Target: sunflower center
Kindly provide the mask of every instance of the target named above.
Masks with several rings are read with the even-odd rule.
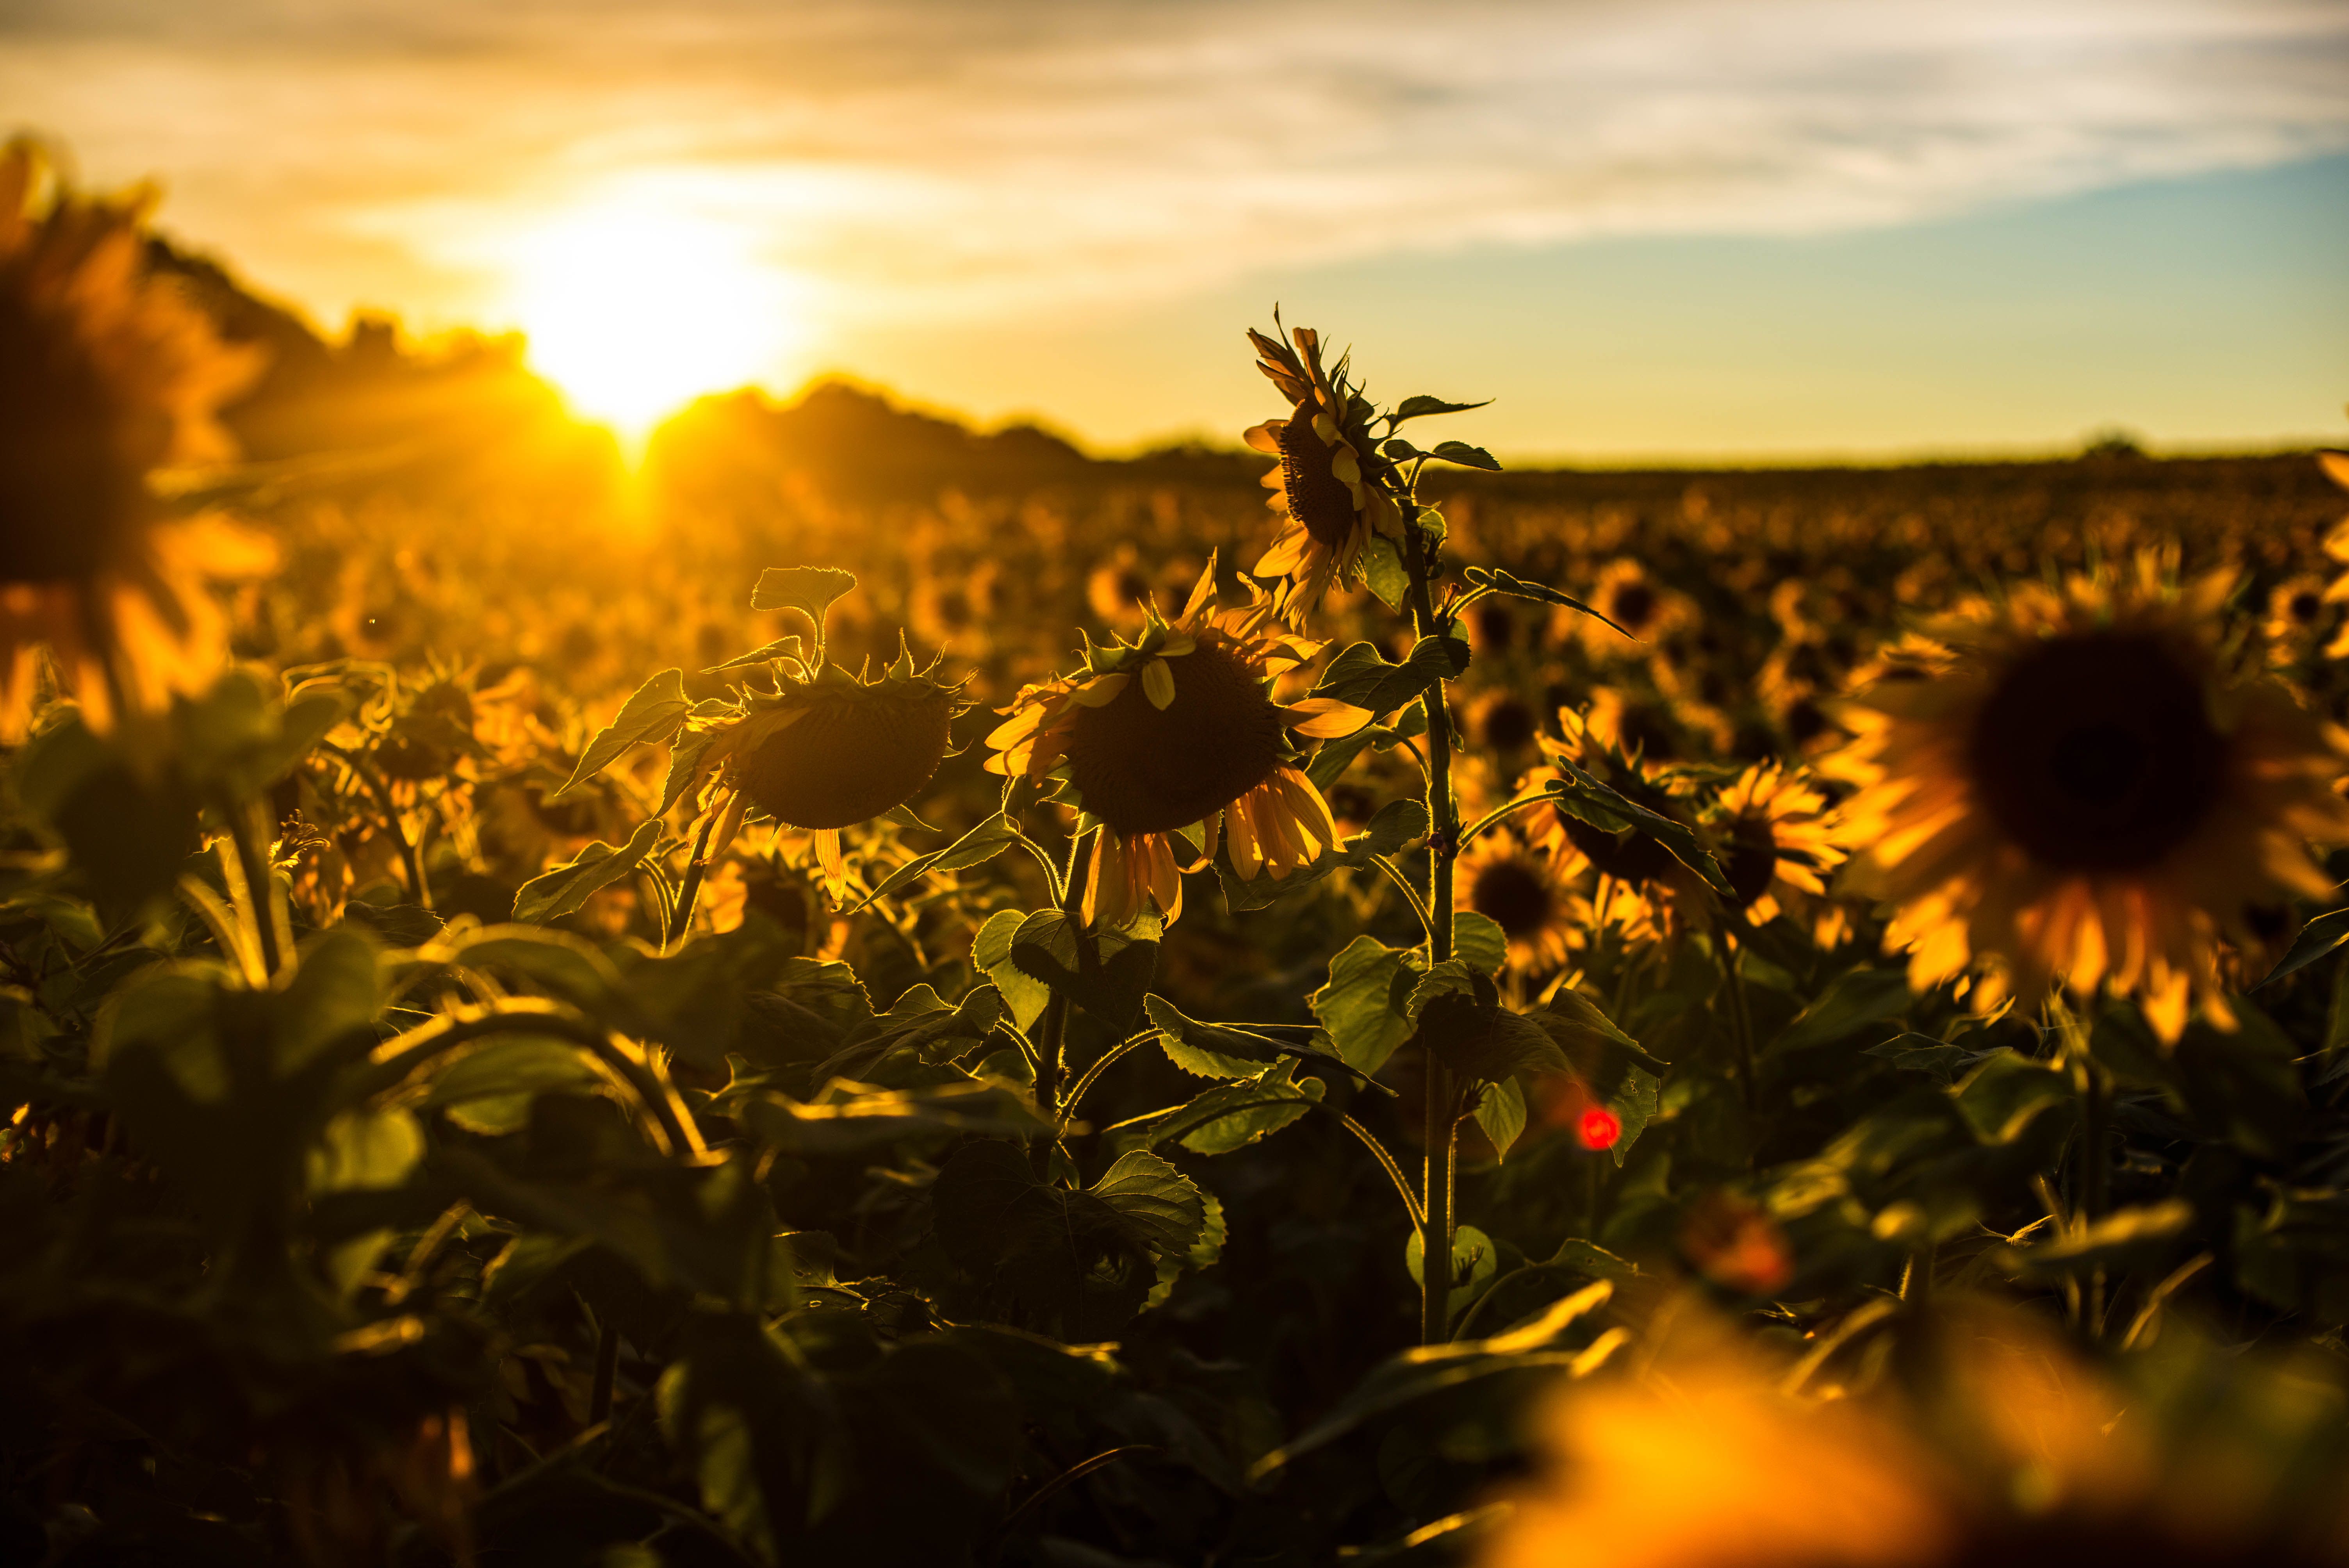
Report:
[[[930,779],[947,748],[953,697],[944,691],[905,696],[883,694],[812,698],[807,715],[760,744],[738,763],[740,781],[754,804],[786,824],[812,830],[835,829],[870,819],[906,800]]]
[[[1281,716],[1247,665],[1226,648],[1203,639],[1191,654],[1166,661],[1174,676],[1175,698],[1163,710],[1150,701],[1138,673],[1114,698],[1099,707],[1079,707],[1066,747],[1071,778],[1086,809],[1123,836],[1160,832],[1196,822],[1262,783],[1281,762]]]
[[[1766,892],[1775,873],[1778,857],[1775,842],[1766,827],[1756,825],[1733,841],[1725,857],[1724,872],[1739,907],[1752,905]]]
[[[1486,748],[1506,752],[1520,748],[1531,743],[1536,734],[1537,721],[1532,708],[1526,703],[1514,697],[1507,697],[1490,705],[1482,715],[1482,739]]]
[[[1975,721],[1967,760],[1981,798],[1997,825],[2033,857],[2056,868],[2087,871],[2137,870],[2156,864],[2199,829],[2220,797],[2227,761],[2227,744],[2209,721],[2200,686],[2164,640],[2142,634],[2098,633],[2052,639],[2016,662],[1994,687]]]
[[[1285,496],[1290,514],[1317,542],[1332,550],[1342,549],[1355,526],[1357,512],[1353,492],[1331,469],[1332,449],[1314,429],[1312,404],[1301,405],[1283,427],[1278,439]]]
[[[1494,921],[1509,939],[1521,941],[1541,931],[1552,914],[1552,897],[1547,883],[1533,869],[1517,859],[1495,859],[1479,871],[1470,886],[1470,908]]]
[[[1620,625],[1635,633],[1646,624],[1655,611],[1656,602],[1653,591],[1643,583],[1626,583],[1616,591],[1613,603],[1614,618]]]
[[[0,575],[16,582],[59,582],[89,579],[109,564],[150,508],[141,464],[124,449],[128,411],[119,407],[87,351],[74,345],[61,324],[36,314],[9,288],[0,290]]]

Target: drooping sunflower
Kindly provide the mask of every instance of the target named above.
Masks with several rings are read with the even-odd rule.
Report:
[[[176,516],[155,485],[157,469],[227,459],[234,451],[214,412],[258,373],[257,355],[222,344],[208,316],[170,279],[149,269],[143,220],[153,198],[143,192],[101,201],[48,185],[44,159],[22,139],[0,151],[0,738],[20,734],[28,717],[42,646],[94,724],[110,724],[122,708],[150,709],[208,683],[224,654],[224,624],[204,583],[265,572],[274,558],[264,542],[213,517]]]
[[[1505,830],[1488,835],[1462,856],[1454,869],[1454,903],[1457,910],[1474,912],[1494,921],[1507,938],[1510,961],[1526,969],[1550,970],[1564,966],[1578,933],[1571,891],[1558,877],[1553,861]]]
[[[1661,841],[1636,826],[1610,831],[1582,820],[1555,804],[1532,809],[1524,829],[1528,842],[1552,858],[1561,877],[1575,876],[1585,864],[1597,872],[1598,883],[1591,901],[1594,922],[1622,927],[1629,937],[1663,939],[1682,923],[1683,907],[1699,908],[1707,895],[1701,879],[1681,863]],[[1578,766],[1634,803],[1684,825],[1694,821],[1693,805],[1675,778],[1637,753],[1627,755],[1599,738],[1581,713],[1560,709],[1561,738],[1542,738],[1542,750],[1557,763]],[[1533,769],[1520,786],[1528,792],[1541,789],[1562,773],[1559,766]]]
[[[2037,584],[1962,606],[1929,628],[1940,654],[1928,662],[1915,648],[1846,707],[1855,736],[1826,769],[1862,787],[1844,808],[1852,887],[1897,909],[1889,936],[1911,951],[1910,981],[1921,988],[1960,975],[1976,957],[1993,960],[1983,1000],[2007,986],[2027,1006],[2058,981],[2086,995],[2102,987],[2138,996],[2158,1034],[2175,1040],[2195,1002],[2220,1027],[2233,1023],[2220,993],[2220,946],[2260,954],[2276,907],[2329,888],[2308,846],[2349,842],[2349,807],[2334,791],[2349,742],[2271,679],[2228,680],[2217,656],[2217,616],[2233,584],[2225,572],[2168,587],[2148,561],[2123,582],[2073,577],[2060,591]]]
[[[1347,379],[1347,363],[1342,357],[1333,371],[1324,366],[1317,332],[1302,327],[1292,330],[1296,349],[1252,329],[1247,333],[1259,356],[1258,367],[1292,406],[1290,416],[1250,428],[1244,437],[1249,447],[1280,459],[1262,481],[1273,493],[1267,503],[1285,518],[1272,545],[1252,569],[1257,576],[1284,578],[1277,605],[1282,618],[1296,626],[1319,604],[1332,585],[1354,586],[1362,578],[1362,554],[1373,532],[1401,540],[1404,520],[1396,498],[1376,480],[1372,469],[1384,462],[1377,457],[1369,428],[1373,407]]]
[[[1735,902],[1755,923],[1765,923],[1782,913],[1814,926],[1822,943],[1830,943],[1842,930],[1841,913],[1826,902],[1826,876],[1846,859],[1826,796],[1800,776],[1775,762],[1754,765],[1726,787],[1714,802],[1715,852]]]
[[[1212,560],[1181,615],[1170,624],[1153,612],[1138,641],[1086,646],[1083,671],[1026,686],[1004,711],[1009,717],[988,737],[989,771],[1052,784],[1055,798],[1079,810],[1079,831],[1098,826],[1082,912],[1088,923],[1123,924],[1153,902],[1169,922],[1181,913],[1181,872],[1206,863],[1226,841],[1233,871],[1245,881],[1264,871],[1281,880],[1335,844],[1340,837],[1328,805],[1301,769],[1290,737],[1319,738],[1352,733],[1371,717],[1362,710],[1325,697],[1282,706],[1269,694],[1268,682],[1312,656],[1319,646],[1270,627],[1272,604],[1263,599],[1229,612],[1216,610]],[[1201,827],[1202,849],[1177,848],[1176,830]]]
[[[747,810],[754,807],[785,826],[808,831],[827,887],[836,896],[847,884],[839,830],[874,818],[908,800],[927,783],[950,748],[952,719],[969,707],[959,685],[940,680],[937,660],[918,670],[903,645],[897,659],[874,678],[853,674],[841,665],[821,662],[812,670],[792,659],[775,662],[776,689],[750,688],[734,711],[691,721],[695,732],[707,732],[688,793],[710,802],[729,797],[728,817],[716,827],[711,842],[722,850]]]

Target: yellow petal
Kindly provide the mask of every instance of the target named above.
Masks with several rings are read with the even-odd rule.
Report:
[[[1230,846],[1230,858],[1234,869],[1243,882],[1251,881],[1262,867],[1264,858],[1253,823],[1247,810],[1247,799],[1244,797],[1232,802],[1226,808],[1225,814]]]
[[[1286,724],[1299,735],[1310,738],[1328,738],[1351,735],[1369,724],[1374,717],[1370,711],[1333,698],[1307,698],[1285,708]]]
[[[1099,677],[1078,688],[1073,695],[1073,700],[1081,706],[1097,708],[1104,706],[1120,695],[1130,682],[1131,676],[1124,673],[1116,673]]]
[[[1143,684],[1145,695],[1154,707],[1163,711],[1174,702],[1176,695],[1175,683],[1171,667],[1164,658],[1153,658],[1143,669]]]
[[[1243,439],[1246,445],[1257,451],[1278,456],[1279,452],[1279,438],[1287,424],[1287,420],[1272,420],[1249,428],[1244,434]]]
[[[1359,486],[1361,482],[1361,472],[1356,455],[1350,446],[1340,444],[1333,449],[1330,458],[1330,467],[1335,477],[1350,487]],[[1358,504],[1361,498],[1357,492]]]

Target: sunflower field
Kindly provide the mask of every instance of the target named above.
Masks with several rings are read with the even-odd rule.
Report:
[[[47,1564],[1589,1565],[1723,1568],[2083,1563],[2323,1564],[2349,1552],[2349,830],[2344,456],[2154,460],[2118,442],[2064,462],[1749,473],[1507,473],[1474,444],[1475,403],[1371,396],[1375,323],[1353,356],[1305,327],[1249,332],[1268,417],[1236,447],[1097,461],[1032,428],[980,435],[847,387],[705,399],[628,462],[492,339],[414,348],[380,323],[332,345],[152,232],[142,201],[60,189],[23,146],[0,166],[0,1562]]]

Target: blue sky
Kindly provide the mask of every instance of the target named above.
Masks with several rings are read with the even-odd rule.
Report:
[[[166,225],[334,327],[357,305],[395,310],[423,332],[467,324],[526,330],[557,379],[645,410],[696,390],[844,369],[982,419],[1034,414],[1107,449],[1192,432],[1228,438],[1267,411],[1237,334],[1271,304],[1356,345],[1376,390],[1493,394],[1500,403],[1460,426],[1506,452],[1602,460],[2058,449],[2111,424],[2167,446],[2245,446],[2342,434],[2349,377],[2349,6],[2323,0],[1469,0],[1441,8],[1382,0],[16,0],[0,10],[0,104],[70,148],[93,183],[160,178]]]

